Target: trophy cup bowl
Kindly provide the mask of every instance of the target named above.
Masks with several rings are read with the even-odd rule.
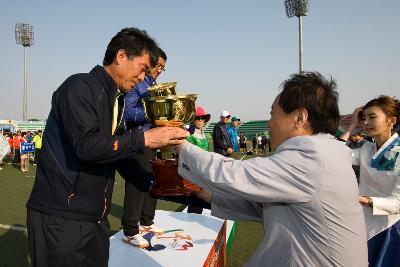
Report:
[[[142,100],[144,108],[146,118],[151,125],[162,126],[181,126],[190,123],[195,117],[195,102],[197,98],[197,94],[188,94],[186,95],[173,95],[165,96],[149,97]]]
[[[175,88],[177,84],[177,82],[166,82],[158,84],[152,86],[147,89],[149,92],[151,97],[165,96],[176,95],[176,92]]]
[[[197,94],[188,94],[186,95],[174,95],[151,97],[142,99],[146,118],[150,123],[158,127],[169,126],[181,127],[185,124],[190,123],[195,117],[195,102],[197,98]],[[178,175],[178,162],[173,152],[173,148],[165,148],[161,150],[160,157],[152,161],[153,169],[155,180],[154,184],[150,187],[150,192],[155,196],[161,197],[189,195],[192,193],[201,190],[198,186]]]

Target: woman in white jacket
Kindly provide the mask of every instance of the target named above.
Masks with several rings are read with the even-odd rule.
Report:
[[[396,130],[399,124],[400,101],[387,96],[381,96],[370,101],[363,108],[356,108],[353,114],[352,122],[347,131],[340,137],[345,140],[349,139],[350,134],[360,123],[367,135],[373,138],[375,142],[367,142],[361,148],[353,149],[353,165],[360,166],[359,202],[364,206],[364,212],[367,229],[369,266],[400,266],[400,147],[400,138]]]

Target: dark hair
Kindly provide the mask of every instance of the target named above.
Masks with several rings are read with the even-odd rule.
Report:
[[[396,122],[393,126],[393,132],[396,131],[397,127],[399,127],[400,115],[400,101],[391,97],[384,95],[382,95],[377,98],[371,100],[365,105],[363,107],[364,111],[367,108],[374,106],[378,107],[384,112],[387,117],[396,117]],[[360,115],[361,117],[361,112]]]
[[[283,90],[280,95],[279,101],[279,105],[286,114],[288,114],[299,108],[303,108],[307,110],[308,114],[308,120],[314,134],[323,133],[335,134],[339,124],[340,116],[338,105],[338,94],[336,90],[336,83],[331,76],[329,80],[317,72],[304,72],[301,74],[294,74],[290,76],[290,78],[282,83]]]
[[[166,61],[167,61],[167,56],[164,51],[160,48],[158,50],[159,54],[159,58],[160,57]]]
[[[153,67],[157,64],[158,60],[158,47],[156,42],[149,36],[145,30],[141,30],[137,28],[132,27],[123,29],[114,36],[109,43],[107,47],[103,61],[103,65],[107,66],[111,64],[115,58],[117,53],[120,49],[124,49],[128,57],[133,57],[140,56],[147,52],[150,54],[150,59],[151,67]]]

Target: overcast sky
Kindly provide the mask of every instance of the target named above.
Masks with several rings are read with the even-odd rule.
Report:
[[[33,24],[35,43],[28,50],[28,118],[45,119],[49,113],[52,92],[71,74],[90,71],[96,64],[101,64],[108,41],[122,28],[135,26],[146,30],[168,54],[167,71],[160,76],[158,82],[178,81],[177,92],[181,94],[190,93],[199,93],[197,104],[203,106],[212,116],[211,121],[216,121],[221,110],[227,110],[245,121],[269,118],[269,110],[283,80],[293,73],[298,72],[298,18],[287,18],[283,0],[253,0],[245,1],[211,0],[195,1],[191,0],[119,1],[85,1],[15,0],[3,1],[0,13],[1,58],[0,63],[0,119],[22,119],[24,54],[22,46],[15,44],[15,23],[22,22]],[[381,94],[399,95],[400,76],[399,71],[400,51],[400,0],[369,1],[365,0],[310,1],[310,13],[304,20],[304,70],[316,70],[325,75],[331,75],[337,80],[340,97],[339,107],[342,114],[351,113],[355,107]]]

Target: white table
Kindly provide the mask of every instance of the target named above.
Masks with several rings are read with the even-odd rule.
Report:
[[[110,251],[109,266],[112,267],[144,266],[148,267],[155,266],[169,266],[173,267],[182,266],[189,266],[194,267],[203,265],[223,225],[224,220],[208,215],[191,214],[191,213],[156,210],[155,223],[156,225],[165,229],[167,233],[157,236],[149,233],[143,236],[149,240],[151,245],[149,250],[141,249],[132,246],[123,242],[122,239],[123,234],[122,230],[117,233],[110,238]],[[234,222],[228,221],[227,228],[227,238]]]

